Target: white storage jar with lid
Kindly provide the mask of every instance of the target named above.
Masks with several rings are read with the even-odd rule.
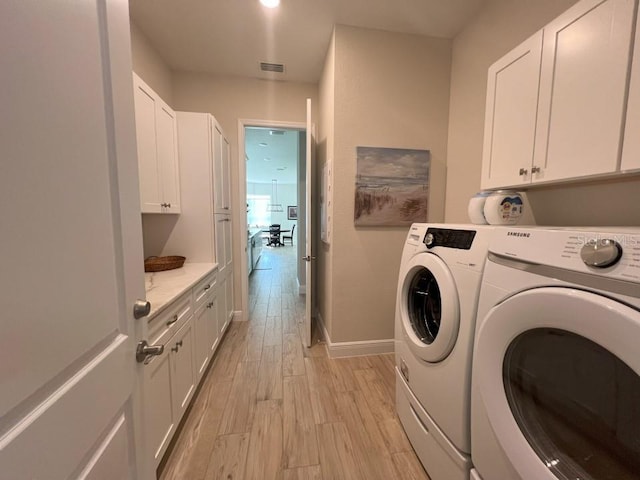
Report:
[[[486,198],[483,209],[484,217],[489,224],[494,225],[514,225],[518,223],[522,216],[524,208],[524,203],[522,195],[516,191],[498,190],[490,193]]]

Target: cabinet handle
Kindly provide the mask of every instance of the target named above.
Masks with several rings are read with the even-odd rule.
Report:
[[[171,208],[171,204],[169,203],[167,203],[166,206],[167,208]]]
[[[532,174],[539,173],[541,172],[541,168],[537,166],[533,166],[531,170],[531,172]]]
[[[177,342],[176,341],[176,346],[181,347],[183,345],[183,341],[181,340]]]
[[[211,302],[207,304],[206,307],[207,308],[211,308],[212,306],[212,302]]]
[[[519,173],[520,176],[527,175],[528,171],[528,169],[522,168],[520,168]]]
[[[205,284],[204,291],[205,291],[209,290],[211,287],[210,283],[209,285],[208,283],[206,286]]]
[[[231,208],[227,206],[224,207],[221,207],[225,210],[229,210]]]
[[[176,352],[177,353],[179,349],[179,347],[177,343],[176,346],[171,348],[172,353],[173,352]]]
[[[172,319],[166,322],[166,325],[169,326],[177,322],[178,318],[178,316],[176,313],[172,318]]]

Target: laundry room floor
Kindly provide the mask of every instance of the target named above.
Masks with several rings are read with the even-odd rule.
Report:
[[[330,359],[323,343],[316,343],[309,350],[302,345],[298,320],[304,316],[304,296],[298,296],[295,278],[297,249],[293,247],[265,248],[256,271],[250,277],[250,319],[246,322],[232,322],[168,455],[159,470],[161,479],[313,480],[317,479],[408,480],[429,480],[406,437],[395,413],[394,358],[392,354],[338,359]]]

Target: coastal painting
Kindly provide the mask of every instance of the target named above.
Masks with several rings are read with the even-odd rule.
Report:
[[[429,188],[430,150],[420,150],[358,146],[356,150],[357,156],[357,169],[354,220],[356,226],[405,226],[417,222],[427,222],[427,215]]]

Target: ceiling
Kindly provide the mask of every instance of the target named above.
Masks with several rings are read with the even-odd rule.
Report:
[[[258,183],[271,183],[274,178],[281,184],[297,184],[298,130],[275,129],[279,132],[283,132],[282,136],[270,134],[274,129],[262,128],[247,127],[245,131],[245,138],[246,168],[247,182]]]
[[[272,10],[264,7],[256,0],[130,0],[130,12],[132,20],[145,35],[171,69],[258,78],[317,83],[322,70],[333,27],[337,24],[449,38],[454,37],[486,0],[281,0],[281,6]],[[280,183],[297,183],[297,131],[288,131],[282,136],[269,135],[269,129],[252,128],[246,130],[247,181],[269,183],[275,178]],[[260,72],[259,65],[261,61],[285,64],[285,72],[281,74]],[[258,146],[262,142],[268,146]]]
[[[271,10],[264,7],[256,0],[130,0],[130,11],[133,22],[143,31],[171,69],[281,80],[318,83],[333,27],[338,24],[439,37],[453,38],[486,0],[283,0],[279,8]],[[285,72],[281,74],[260,72],[259,65],[261,61],[285,64]]]

